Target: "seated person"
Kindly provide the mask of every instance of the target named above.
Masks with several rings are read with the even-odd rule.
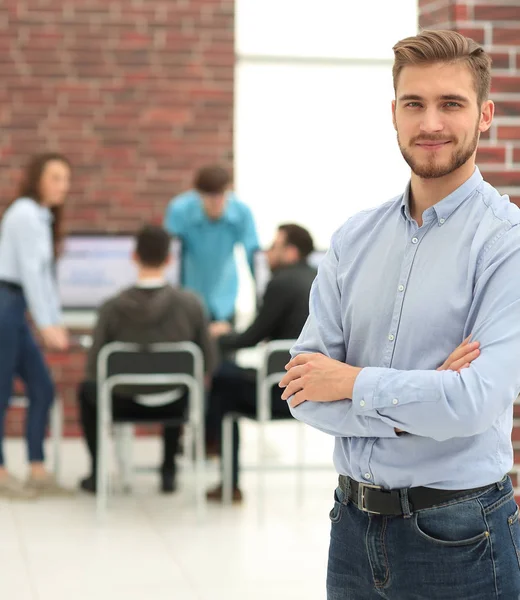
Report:
[[[165,270],[170,260],[170,235],[160,227],[147,225],[137,234],[136,249],[133,257],[138,269],[138,280],[135,286],[123,291],[102,305],[93,336],[93,343],[88,356],[86,379],[80,386],[79,395],[81,422],[92,464],[91,474],[79,484],[85,491],[96,492],[97,426],[97,395],[96,378],[97,356],[103,346],[114,341],[145,344],[161,342],[179,342],[190,341],[196,343],[203,351],[207,376],[214,371],[215,359],[214,343],[208,333],[208,325],[202,304],[193,293],[172,288],[165,280]],[[187,395],[182,389],[172,391],[157,404],[157,398],[129,397],[113,396],[113,418],[127,418],[131,420],[152,420],[183,418],[187,404]],[[164,448],[162,468],[162,492],[171,492],[175,491],[175,456],[178,447],[180,427],[164,427]]]
[[[316,274],[315,270],[307,264],[307,259],[315,247],[308,231],[298,225],[288,224],[279,227],[276,237],[267,254],[269,265],[273,275],[267,287],[259,313],[250,327],[241,334],[226,333],[222,323],[212,323],[211,333],[218,338],[220,348],[223,353],[254,346],[265,340],[295,339],[299,336],[308,316],[310,290]],[[243,369],[232,363],[224,363],[214,378],[209,398],[207,425],[208,450],[212,444],[219,448],[222,420],[228,412],[238,412],[252,416],[256,414],[256,371],[252,369]],[[243,499],[239,487],[239,439],[238,424],[234,423],[233,437],[233,500],[238,503]],[[282,390],[276,386],[272,392],[272,415],[276,418],[291,417],[287,403],[281,399]],[[207,493],[208,500],[220,501],[222,497],[222,485]]]

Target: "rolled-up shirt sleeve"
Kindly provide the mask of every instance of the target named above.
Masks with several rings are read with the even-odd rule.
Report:
[[[346,348],[341,319],[340,292],[337,280],[338,250],[340,246],[343,230],[339,230],[333,237],[329,251],[319,266],[318,275],[312,287],[310,297],[310,313],[301,335],[291,351],[292,357],[304,353],[319,353],[342,362],[346,360]],[[379,417],[375,418],[370,414],[363,414],[353,409],[350,399],[331,402],[305,402],[290,410],[295,418],[325,433],[338,437],[397,437],[394,427],[383,422]]]

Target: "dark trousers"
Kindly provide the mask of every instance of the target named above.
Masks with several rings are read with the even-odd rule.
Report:
[[[141,422],[159,422],[165,420],[184,420],[187,406],[187,396],[169,404],[151,407],[140,404],[129,398],[114,396],[112,402],[113,420],[118,421]],[[97,383],[92,381],[86,381],[81,384],[79,391],[79,398],[82,428],[91,459],[92,474],[96,475],[97,443]],[[163,460],[161,470],[168,472],[175,472],[175,456],[179,448],[180,423],[176,425],[165,425],[163,432]]]
[[[26,318],[26,304],[22,291],[10,288],[0,283],[0,465],[4,465],[4,459],[1,442],[3,438],[5,414],[13,392],[13,382],[16,375],[23,380],[29,405],[26,421],[26,436],[28,448],[28,457],[30,462],[42,462],[44,458],[43,446],[50,408],[54,400],[54,386],[42,353],[34,338]]]
[[[220,441],[222,422],[225,415],[231,412],[237,412],[252,417],[256,415],[256,405],[257,397],[256,382],[257,378],[255,369],[243,369],[232,363],[225,362],[213,379],[209,400],[206,428],[208,439]],[[287,403],[281,399],[282,390],[274,387],[271,397],[272,416],[276,419],[291,417]],[[233,486],[238,488],[239,480],[239,447],[240,441],[238,423],[234,422],[233,431],[233,462],[232,466],[233,476]]]

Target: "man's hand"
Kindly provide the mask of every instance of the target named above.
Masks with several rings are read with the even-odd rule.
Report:
[[[452,352],[443,364],[437,369],[438,371],[449,370],[460,372],[462,370],[469,367],[471,362],[480,356],[479,342],[470,342],[471,334]]]
[[[290,361],[286,367],[287,373],[278,385],[285,389],[281,398],[285,400],[294,395],[291,401],[291,406],[295,407],[308,400],[322,402],[341,400],[352,397],[355,380],[361,369],[330,358],[318,353],[313,354],[300,354]]]
[[[231,326],[229,322],[225,321],[214,321],[209,324],[209,332],[212,337],[217,338],[227,334],[231,332]]]
[[[53,350],[66,350],[69,345],[68,333],[63,327],[59,326],[49,326],[41,329],[40,332],[42,336],[44,344],[48,349]]]

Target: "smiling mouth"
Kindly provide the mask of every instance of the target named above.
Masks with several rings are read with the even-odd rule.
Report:
[[[447,140],[449,141],[429,142],[420,142],[416,143],[417,146],[423,149],[428,150],[435,150],[443,147],[451,143],[451,141]]]

